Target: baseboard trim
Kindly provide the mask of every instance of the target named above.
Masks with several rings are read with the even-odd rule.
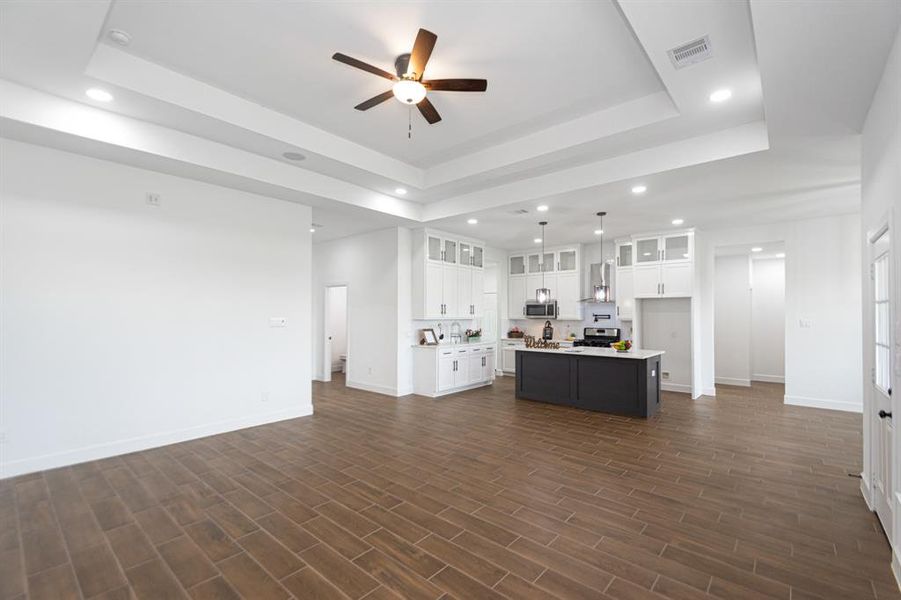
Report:
[[[0,464],[0,479],[7,478],[43,470],[57,468],[183,442],[191,440],[300,417],[313,415],[312,403],[302,407],[224,420],[172,431],[93,445],[82,448],[13,461]]]
[[[716,395],[716,388],[714,387],[710,387],[712,388],[707,388],[702,390],[702,395],[704,396],[708,396],[715,397]]]
[[[715,377],[715,384],[726,385],[738,386],[745,387],[750,387],[751,383],[750,379],[733,378],[725,377]]]
[[[692,386],[687,384],[667,383],[661,382],[661,390],[666,391],[692,394]]]
[[[896,585],[901,590],[901,557],[899,557],[898,551],[893,547],[892,552],[891,570],[894,576]]]
[[[849,412],[862,413],[863,408],[861,404],[845,401],[798,396],[784,395],[784,403],[788,405],[835,410]]]
[[[393,387],[356,381],[347,379],[345,385],[347,387],[396,397],[397,390]]]
[[[770,383],[784,383],[784,376],[776,375],[756,374],[752,374],[751,381],[765,382]]]
[[[863,472],[859,475],[861,475],[861,482],[860,486],[862,495],[866,505],[872,513],[875,509],[871,501],[871,491],[870,482],[867,473]]]

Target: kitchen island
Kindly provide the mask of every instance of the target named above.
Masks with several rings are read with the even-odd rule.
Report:
[[[516,398],[546,402],[597,411],[649,418],[656,413],[660,404],[660,362],[663,351],[636,349],[621,354],[610,348],[577,347],[556,349],[536,348],[521,348],[516,350]]]

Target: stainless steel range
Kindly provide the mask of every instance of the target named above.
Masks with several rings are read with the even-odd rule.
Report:
[[[620,328],[608,328],[586,327],[583,331],[583,339],[574,341],[573,346],[603,347],[609,347],[611,343],[617,342],[621,339]]]

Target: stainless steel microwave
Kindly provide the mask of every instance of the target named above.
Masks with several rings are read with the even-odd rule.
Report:
[[[535,301],[526,301],[524,308],[524,316],[527,318],[542,319],[556,319],[558,315],[558,305],[556,300],[552,300],[547,303],[543,303]]]

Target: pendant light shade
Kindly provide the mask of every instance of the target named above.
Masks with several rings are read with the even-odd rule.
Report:
[[[539,264],[542,275],[542,286],[536,290],[536,301],[543,304],[548,304],[551,300],[551,290],[546,287],[545,280],[544,255],[545,257],[545,227],[547,224],[546,220],[539,223],[541,230],[541,254]]]
[[[607,212],[598,212],[597,215],[600,220],[600,271],[601,281],[598,285],[593,286],[593,297],[595,302],[602,303],[611,302],[610,288],[606,280],[606,263],[604,259],[604,252],[603,247],[604,235],[603,218]]]

